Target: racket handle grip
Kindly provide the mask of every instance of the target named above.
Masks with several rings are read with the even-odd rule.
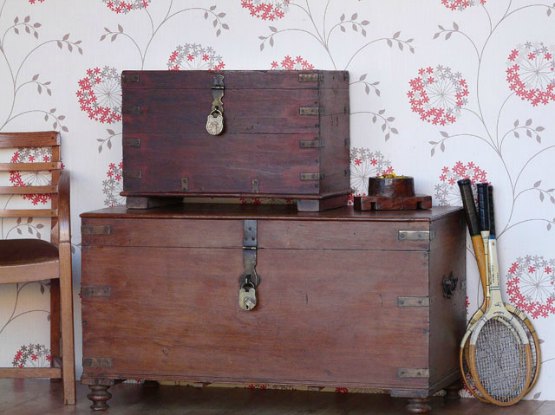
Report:
[[[494,208],[493,193],[493,188],[490,184],[490,186],[488,186],[488,207],[489,219],[490,238],[496,239],[495,220]]]
[[[475,204],[471,185],[471,181],[468,179],[462,179],[457,182],[459,186],[460,191],[467,224],[469,232],[471,236],[480,235],[480,224]]]
[[[482,231],[489,231],[490,227],[489,218],[488,190],[488,183],[477,183],[478,203],[478,209],[480,222],[480,226]]]
[[[487,267],[485,251],[484,244],[482,239],[480,235],[476,235],[471,237],[473,247],[480,278],[484,299],[487,297]]]

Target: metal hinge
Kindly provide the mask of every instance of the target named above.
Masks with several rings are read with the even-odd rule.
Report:
[[[82,365],[83,367],[92,368],[112,368],[112,358],[99,358],[94,357],[90,358],[83,358]]]
[[[304,116],[315,116],[319,115],[319,107],[300,107],[299,110],[299,115]]]
[[[248,249],[257,248],[257,220],[244,220],[243,241],[243,248]]]
[[[435,236],[435,232],[425,231],[418,231],[398,230],[398,240],[421,241],[429,241],[433,240]]]
[[[320,74],[318,73],[302,73],[298,75],[298,81],[301,82],[318,82],[320,78]]]
[[[142,171],[140,170],[136,170],[124,169],[123,174],[124,178],[133,179],[141,179],[142,177]]]
[[[124,146],[127,147],[136,148],[140,148],[141,144],[141,139],[137,138],[125,138],[124,141]]]
[[[311,140],[300,140],[299,142],[299,146],[301,149],[312,148],[320,148],[324,147],[324,146],[322,141],[318,139],[313,139]]]
[[[397,298],[397,303],[398,307],[428,307],[430,303],[429,297],[425,296],[403,296]]]
[[[257,237],[257,220],[244,220],[243,233],[243,256],[244,272],[241,278],[241,282],[245,276],[249,275],[255,288],[259,283],[259,277],[256,271],[258,242]]]
[[[111,287],[109,286],[82,286],[81,291],[81,297],[84,298],[98,297],[102,297],[106,298],[111,296]]]
[[[122,82],[125,83],[139,83],[140,79],[140,75],[136,73],[130,74],[123,73],[125,74],[122,74]]]
[[[430,374],[430,372],[428,368],[399,368],[397,372],[397,377],[400,378],[429,378]]]
[[[141,106],[137,105],[127,105],[122,108],[122,113],[124,114],[137,115],[141,114],[142,109]]]
[[[185,192],[188,192],[189,190],[189,184],[188,177],[183,177],[181,180],[181,190]]]
[[[111,233],[111,226],[109,225],[85,225],[81,227],[81,234],[84,235],[110,235]]]

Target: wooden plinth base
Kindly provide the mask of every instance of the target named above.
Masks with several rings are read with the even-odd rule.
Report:
[[[431,196],[419,195],[408,197],[396,197],[370,196],[354,196],[354,209],[359,211],[380,210],[405,210],[428,209],[432,208],[432,200]]]

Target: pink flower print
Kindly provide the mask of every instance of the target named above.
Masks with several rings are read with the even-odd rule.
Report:
[[[241,0],[241,7],[249,10],[251,15],[252,16],[262,20],[272,21],[283,18],[288,11],[290,0]]]
[[[10,183],[14,186],[47,186],[51,184],[51,174],[47,171],[32,171],[27,172],[19,171],[10,171],[9,176]],[[44,148],[21,148],[14,153],[10,159],[10,163],[20,163],[49,162],[51,159],[51,153],[50,149]],[[51,194],[26,194],[21,197],[29,201],[34,205],[40,204],[44,205],[51,200]]]
[[[368,178],[388,173],[393,171],[390,161],[385,159],[384,155],[380,151],[373,152],[366,148],[359,148],[353,147],[350,152],[351,189],[354,195],[358,196],[363,195],[367,195],[368,189]]]
[[[460,193],[457,183],[459,179],[467,178],[471,180],[472,185],[475,195],[476,193],[475,183],[487,182],[487,173],[473,162],[472,161],[465,163],[458,161],[450,168],[446,166],[442,168],[441,174],[439,176],[440,182],[434,186],[435,193],[434,195],[439,206],[448,206],[459,205],[461,204]]]
[[[554,304],[555,300],[555,275],[553,271],[555,264],[555,259],[548,260],[541,256],[525,256],[524,258],[520,257],[512,264],[508,272],[507,281],[507,292],[510,302],[528,314],[531,318],[536,319],[541,317],[546,318],[551,314],[555,314],[555,308]]]
[[[106,66],[101,69],[98,67],[88,69],[85,77],[78,81],[79,88],[75,95],[77,95],[81,110],[87,113],[90,119],[106,124],[110,124],[121,121],[121,85],[120,76],[116,68]]]
[[[306,60],[300,56],[293,58],[289,55],[286,55],[280,62],[274,61],[271,64],[271,69],[296,70],[313,70],[314,66]]]
[[[168,70],[183,70],[187,69],[194,70],[212,70],[214,71],[223,70],[225,66],[221,56],[217,54],[212,47],[205,47],[199,44],[192,44],[188,43],[186,44],[177,46],[175,50],[170,55],[167,64]]]
[[[439,65],[434,69],[430,67],[419,69],[419,76],[409,81],[410,89],[407,94],[411,107],[412,111],[420,115],[421,120],[437,125],[445,125],[454,123],[460,114],[462,108],[467,104],[469,92],[467,83],[459,72],[454,72],[448,67]]]
[[[22,345],[19,350],[17,350],[12,361],[12,366],[17,368],[32,367],[49,367],[52,359],[49,348],[48,350],[45,345],[37,344]]]
[[[118,14],[126,14],[134,10],[144,9],[148,7],[151,1],[152,0],[103,0],[103,4],[104,2],[108,8]]]
[[[479,4],[483,5],[488,1],[486,0],[441,0],[441,3],[446,7],[451,10],[463,10],[469,7],[475,6],[475,5]]]
[[[110,207],[121,206],[125,205],[125,198],[119,195],[123,189],[123,162],[117,163],[110,163],[106,174],[107,178],[102,181],[103,188],[103,192],[105,196],[104,205]]]
[[[44,3],[45,0],[28,0],[30,4],[31,4]]]
[[[541,104],[547,105],[550,101],[555,101],[555,61],[553,57],[555,48],[554,46],[548,47],[541,42],[533,43],[528,41],[526,44],[517,48],[512,50],[508,56],[506,74],[506,78],[510,89],[523,100],[529,101],[534,106]]]

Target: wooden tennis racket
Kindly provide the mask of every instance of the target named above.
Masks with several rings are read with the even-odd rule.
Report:
[[[460,179],[458,183],[461,195],[467,225],[471,239],[478,268],[483,292],[483,301],[481,307],[474,313],[467,326],[467,330],[461,342],[459,352],[459,364],[462,378],[465,385],[472,395],[483,402],[488,402],[475,385],[473,381],[468,363],[469,359],[469,344],[470,336],[475,325],[483,315],[487,307],[486,298],[488,290],[487,287],[487,267],[483,241],[481,234],[481,228],[475,203],[470,179]]]
[[[524,328],[525,324],[518,316],[509,312],[502,299],[500,286],[495,233],[493,198],[488,186],[480,186],[478,197],[479,202],[485,199],[486,209],[479,208],[480,223],[489,225],[489,238],[485,249],[488,262],[487,307],[483,315],[472,328],[468,348],[468,365],[474,386],[478,389],[483,397],[488,401],[499,406],[507,406],[517,403],[529,391],[532,378],[532,355],[530,342]],[[487,219],[481,216],[488,215]]]
[[[483,242],[480,233],[481,229],[475,204],[470,179],[463,179],[458,181],[459,186],[467,223],[473,246],[476,261],[478,266],[483,294],[483,301],[481,307],[474,313],[467,326],[467,331],[461,343],[459,353],[459,362],[462,378],[467,388],[473,396],[482,401],[487,402],[475,385],[472,379],[468,363],[469,358],[468,351],[470,336],[473,328],[484,313],[487,307],[487,267]],[[532,378],[529,390],[535,385],[539,376],[541,364],[541,355],[540,342],[536,331],[531,321],[522,311],[510,304],[505,304],[510,313],[514,315],[525,323],[523,327],[530,343],[532,358]],[[488,203],[493,203],[493,196],[488,194]],[[484,192],[484,183],[479,186]],[[485,199],[483,193],[481,199]]]
[[[469,365],[469,352],[470,336],[477,323],[483,315],[487,308],[488,290],[486,257],[480,231],[481,229],[472,191],[471,183],[469,179],[463,179],[458,181],[459,186],[469,232],[470,233],[483,291],[483,301],[481,307],[474,313],[467,326],[467,331],[461,343],[459,353],[459,362],[462,378],[467,388],[471,394],[481,401],[486,402],[490,402],[482,394],[475,384],[471,375]],[[540,342],[537,334],[531,321],[522,311],[510,304],[506,304],[507,309],[524,323],[523,327],[530,343],[532,368],[530,389],[535,385],[539,376],[541,363],[541,355]],[[488,204],[493,202],[493,197],[488,194]],[[479,188],[484,191],[484,184],[480,184]],[[485,195],[482,192],[482,204]]]

